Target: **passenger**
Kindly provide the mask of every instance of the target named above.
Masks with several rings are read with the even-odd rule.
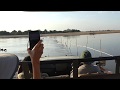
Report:
[[[23,70],[21,64],[18,71],[18,75],[17,78],[20,79],[25,79]],[[33,75],[32,68],[32,63],[30,63],[32,62],[28,63],[29,73],[31,80],[33,77],[32,73]],[[30,56],[26,56],[23,60],[22,62],[27,61],[31,61],[31,60]],[[44,78],[50,76],[46,73],[40,73],[43,75],[40,77]]]
[[[98,66],[93,64],[94,61],[90,61],[92,62],[82,62],[82,65],[79,66],[78,71],[78,77],[83,74],[87,74],[96,73],[102,73],[99,67]],[[80,57],[80,58],[84,59],[85,58],[91,58],[92,57],[91,53],[87,50],[83,51]],[[73,70],[70,75],[70,77],[73,77]]]
[[[25,79],[23,70],[21,64],[18,70],[18,79]],[[32,63],[28,63],[29,72],[31,75],[31,79],[32,77]],[[27,61],[31,61],[30,56],[26,56],[23,60],[22,62]]]
[[[41,79],[42,77],[41,78],[40,65],[40,59],[43,53],[44,46],[41,40],[34,46],[35,47],[31,50],[28,48],[27,50],[30,57],[30,58],[32,65],[32,70],[33,74],[32,75],[33,77],[31,78],[36,79]],[[19,74],[21,71],[22,70],[19,70]],[[19,78],[20,73],[18,76]],[[43,77],[45,75],[44,73]],[[25,76],[21,77],[24,78],[24,77]],[[28,56],[27,59],[29,58]],[[26,58],[25,57],[25,59],[26,59]],[[28,59],[28,61],[29,61],[29,60]],[[22,73],[22,75],[23,75],[23,74]]]

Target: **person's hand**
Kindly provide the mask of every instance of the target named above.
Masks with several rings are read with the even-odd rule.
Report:
[[[42,56],[44,47],[42,43],[42,40],[40,40],[33,48],[31,51],[29,48],[27,49],[28,53],[30,56],[32,62],[37,61],[35,62],[39,61],[39,60],[41,57]]]
[[[44,49],[42,42],[42,40],[40,40],[33,48],[31,51],[29,48],[27,49],[28,53],[30,56],[32,64],[33,72],[33,79],[40,79],[41,78],[40,67],[40,59],[43,53],[43,49]]]

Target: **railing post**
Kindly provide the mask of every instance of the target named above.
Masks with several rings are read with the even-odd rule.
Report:
[[[74,60],[73,63],[73,78],[78,78],[78,60]]]
[[[120,66],[120,58],[118,58],[115,60],[116,64],[116,68],[115,73],[118,74],[120,73],[120,68],[119,70]]]

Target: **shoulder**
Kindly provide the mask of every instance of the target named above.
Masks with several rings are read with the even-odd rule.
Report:
[[[95,65],[93,65],[94,68],[99,69],[100,69],[99,66]]]
[[[26,56],[23,60],[24,61],[31,61],[30,56]]]

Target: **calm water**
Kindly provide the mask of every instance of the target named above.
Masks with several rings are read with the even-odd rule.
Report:
[[[69,55],[80,56],[80,55],[82,51],[87,49],[91,52],[93,57],[106,56],[120,55],[120,35],[119,33],[115,33],[113,34],[106,34],[92,35],[88,35],[70,36],[56,36],[40,37],[43,39],[44,47],[44,52],[42,56],[43,57],[48,56],[46,57],[57,56],[64,56]],[[0,51],[0,53],[12,53],[17,55],[20,60],[22,60],[25,56],[29,55],[27,54],[27,50],[28,38],[0,38],[0,48],[7,49],[7,51]],[[114,72],[115,70],[115,63],[112,59],[111,61],[107,61],[106,65],[105,67]],[[100,52],[101,51],[103,52]]]

